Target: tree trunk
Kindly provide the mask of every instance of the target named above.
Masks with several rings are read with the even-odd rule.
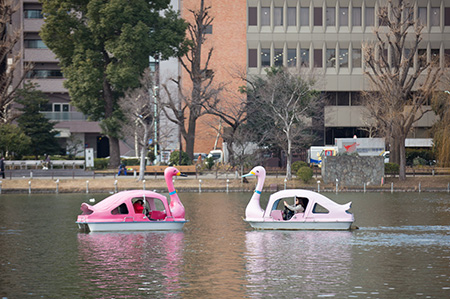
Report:
[[[138,181],[140,181],[144,180],[146,164],[146,159],[147,152],[148,150],[146,146],[141,146],[140,157],[140,169],[139,174]],[[144,131],[143,142],[145,145],[145,141],[148,140],[149,131],[147,127],[147,126],[144,125]]]
[[[189,120],[189,125],[187,133],[185,139],[186,145],[186,149],[185,149],[188,156],[192,161],[194,157],[195,132],[196,134],[196,118],[190,115]]]
[[[292,160],[292,152],[291,154],[292,148],[292,142],[289,134],[287,132],[287,150],[286,154],[287,158],[286,169],[286,178],[287,180],[291,180],[292,178],[291,168]]]
[[[399,151],[399,180],[402,181],[406,180],[406,155],[405,144],[406,134],[404,135],[398,136],[397,142],[398,141],[400,146],[398,147]]]
[[[115,137],[109,136],[108,135],[109,140],[110,156],[109,166],[112,168],[116,168],[119,166],[120,162],[120,156],[119,139]]]

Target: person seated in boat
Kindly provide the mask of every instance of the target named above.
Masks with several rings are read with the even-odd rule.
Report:
[[[306,205],[308,200],[305,198],[297,197],[296,195],[295,200],[295,205],[289,205],[285,200],[284,203],[285,209],[283,215],[284,220],[288,220],[292,218],[293,215],[297,213],[301,213],[305,211]]]
[[[144,209],[143,201],[142,199],[138,199],[136,202],[135,201],[133,205],[135,212],[136,213],[143,213]]]

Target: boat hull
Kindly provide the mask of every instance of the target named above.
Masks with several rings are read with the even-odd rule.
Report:
[[[255,229],[268,230],[350,230],[353,222],[338,222],[334,221],[320,222],[309,222],[287,221],[258,221],[244,220],[247,222]]]
[[[115,231],[153,231],[176,230],[181,230],[187,221],[153,221],[149,222],[76,222],[81,230],[87,230],[92,232]]]

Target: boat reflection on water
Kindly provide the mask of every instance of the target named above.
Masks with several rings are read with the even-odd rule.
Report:
[[[246,263],[248,287],[252,292],[258,289],[268,290],[273,289],[282,297],[284,292],[289,298],[294,290],[299,289],[299,296],[306,298],[310,295],[334,295],[321,293],[320,290],[335,290],[339,293],[339,285],[344,286],[349,282],[352,265],[352,248],[351,244],[352,232],[348,231],[251,231],[246,233]]]
[[[78,234],[79,269],[81,277],[85,278],[85,289],[87,293],[90,289],[95,290],[97,297],[124,294],[128,296],[139,295],[140,297],[143,293],[171,295],[175,294],[180,285],[180,274],[182,267],[184,240],[184,232],[119,232]],[[104,293],[98,295],[99,291]]]

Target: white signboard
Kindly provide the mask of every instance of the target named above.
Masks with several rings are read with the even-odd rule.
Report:
[[[94,167],[94,149],[92,148],[86,148],[85,151],[85,161],[86,167]]]

